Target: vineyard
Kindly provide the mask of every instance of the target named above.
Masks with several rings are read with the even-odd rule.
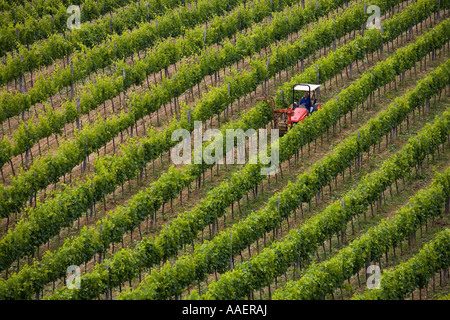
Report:
[[[50,0],[0,1],[0,300],[448,300],[450,296],[450,60],[450,0],[260,0]],[[292,90],[299,84],[309,84],[320,107],[295,124],[290,126],[293,101],[300,101],[304,93]],[[246,149],[242,162],[228,160]],[[257,144],[259,154],[247,152]],[[278,130],[285,120],[286,132]],[[251,140],[248,133],[255,132],[256,140]]]

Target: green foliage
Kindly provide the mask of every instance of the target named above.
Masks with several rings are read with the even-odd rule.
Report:
[[[68,188],[51,199],[31,210],[28,218],[20,221],[13,232],[6,236],[0,246],[9,247],[9,244],[14,244],[15,251],[6,251],[0,256],[0,261],[10,260],[13,256],[22,255],[56,235],[63,226],[68,226],[84,212],[92,203],[115,190],[117,182],[125,180],[127,176],[135,177],[143,165],[142,156],[145,163],[159,156],[160,152],[153,149],[163,142],[158,139],[165,139],[165,133],[158,136],[140,139],[140,146],[132,142],[128,148],[122,150],[123,157],[106,157],[96,163],[96,175],[85,183],[79,183],[76,188]],[[127,205],[119,208],[97,223],[97,227],[83,229],[83,236],[66,241],[63,247],[54,253],[47,253],[40,262],[39,269],[35,265],[25,266],[17,276],[28,278],[33,275],[35,287],[49,282],[51,277],[59,278],[64,271],[64,261],[67,261],[66,255],[70,252],[73,264],[80,264],[88,259],[93,253],[106,251],[110,243],[121,243],[124,232],[133,230],[164,203],[175,197],[203,172],[212,165],[198,164],[187,165],[180,169],[171,168],[145,190],[138,193]],[[223,131],[230,128],[257,129],[265,126],[273,118],[269,103],[261,103],[244,115],[240,121],[224,127]],[[129,263],[125,264],[127,272],[137,272],[142,263],[149,265],[157,263],[163,256],[161,245],[156,245],[148,239],[140,244],[146,248],[138,253],[138,265]],[[24,290],[20,283],[13,280],[4,286],[0,285],[0,295],[7,299],[14,297],[21,299],[29,297],[34,291]],[[170,128],[190,127],[186,120],[181,122],[174,120]],[[57,216],[59,220],[49,222],[47,216]],[[19,287],[8,287],[13,282]],[[45,274],[40,273],[44,268],[48,268]],[[124,281],[122,277],[117,276],[117,281]],[[98,231],[102,225],[102,234]],[[66,203],[62,208],[60,203]],[[118,259],[123,258],[119,254]],[[101,268],[100,273],[105,272]]]
[[[360,271],[367,261],[378,261],[385,251],[400,244],[402,240],[408,238],[430,219],[441,216],[446,202],[450,195],[450,168],[445,173],[436,177],[429,188],[421,190],[403,207],[397,211],[393,219],[384,219],[377,226],[373,227],[342,250],[336,255],[319,265],[311,265],[299,281],[289,281],[284,287],[277,290],[274,294],[273,299],[290,300],[315,300],[320,299],[327,294],[331,294],[336,288],[343,286],[344,281]],[[383,281],[387,287],[397,290],[401,289],[398,295],[384,294],[383,299],[403,299],[405,295],[422,282],[414,281],[408,284],[403,277],[400,282],[394,283],[389,276],[383,275]],[[442,257],[447,259],[446,264],[444,260],[437,261],[430,259],[434,264],[430,270],[447,267],[449,262],[448,255],[449,249],[447,244],[447,249]],[[371,190],[361,187],[351,193],[359,199],[364,199]],[[389,172],[380,172],[378,177],[372,175],[369,182],[364,182],[363,185],[369,185],[374,180],[380,180],[386,177]],[[374,297],[381,298],[379,293],[367,293],[364,298]],[[412,268],[412,270],[429,270]],[[413,279],[424,279],[418,276]]]
[[[267,7],[264,12],[258,9],[262,4],[253,7],[243,8],[223,19],[215,18],[207,30],[205,43],[202,26],[189,31],[174,42],[171,38],[157,44],[156,49],[143,59],[136,61],[132,67],[122,61],[117,64],[115,73],[111,76],[99,75],[93,83],[84,87],[79,95],[80,101],[80,113],[76,112],[77,98],[63,103],[62,109],[56,112],[49,108],[37,115],[38,121],[34,120],[20,125],[37,133],[27,138],[31,144],[60,131],[65,124],[72,122],[80,115],[90,112],[109,99],[113,98],[133,85],[141,85],[149,74],[155,73],[187,56],[194,54],[198,54],[198,61],[184,63],[170,80],[164,79],[161,85],[154,86],[149,94],[132,94],[129,100],[132,101],[132,110],[136,112],[135,116],[139,118],[146,112],[154,111],[163,104],[180,95],[199,82],[206,76],[233,64],[246,56],[251,55],[301,27],[306,23],[317,20],[319,16],[312,10],[305,12],[299,7],[288,13],[288,21],[296,28],[286,28],[286,24],[278,23],[287,19],[284,14],[276,14],[272,24],[264,28],[258,27],[245,34],[237,36],[235,47],[229,39],[223,44],[224,48],[220,50],[204,50],[205,46],[219,42],[246,27],[272,13]],[[0,120],[3,121],[28,109],[35,104],[41,102],[55,94],[58,90],[84,78],[90,73],[110,63],[113,58],[105,55],[113,55],[114,51],[109,48],[98,58],[94,52],[86,58],[79,55],[74,60],[74,76],[72,77],[70,68],[56,69],[50,82],[46,76],[39,77],[33,87],[26,93],[8,93],[0,97]],[[245,85],[255,88],[261,80],[256,77],[248,75],[248,79],[252,84],[238,84],[233,87],[233,94],[228,98],[233,99],[241,96]],[[352,21],[356,25],[363,17],[360,6],[348,14],[353,16],[353,20],[349,18],[339,20]],[[14,140],[15,147],[10,154],[10,158],[26,151],[27,145]],[[276,7],[283,8],[291,2],[285,0]],[[47,131],[50,118],[57,119]],[[220,93],[224,95],[229,91],[224,87]],[[126,73],[125,80],[123,76],[124,68]],[[1,166],[9,160],[0,163]],[[336,5],[344,2],[340,0]]]
[[[386,270],[382,273],[380,281],[380,289],[367,290],[362,294],[354,296],[352,299],[357,300],[401,300],[418,288],[421,289],[427,286],[430,279],[437,271],[449,268],[450,262],[450,229],[446,229],[438,233],[432,241],[425,245],[423,249],[417,254],[407,261],[400,264],[393,269]],[[448,295],[442,299],[448,301]]]
[[[357,198],[353,195],[345,199],[345,210],[337,210],[342,207],[339,201],[333,204],[327,212],[314,219],[303,229],[290,232],[287,242],[273,244],[274,248],[246,263],[240,265],[231,272],[222,275],[219,281],[211,283],[206,298],[217,299],[240,299],[253,289],[269,284],[276,274],[280,274],[300,255],[306,256],[330,235],[342,230],[353,211],[366,209],[367,205],[376,200],[381,192],[397,178],[404,176],[410,167],[424,159],[425,155],[435,150],[438,145],[447,139],[450,112],[446,112],[443,118],[436,122],[434,126],[426,126],[417,139],[410,140],[399,157],[394,157],[382,167],[382,174],[386,173],[378,184],[367,185],[370,197],[362,204],[357,202]],[[237,254],[253,241],[260,238],[263,233],[277,227],[282,219],[299,206],[303,202],[307,202],[350,164],[352,159],[356,158],[378,141],[385,134],[400,124],[415,107],[409,107],[405,113],[405,106],[409,106],[408,102],[417,100],[418,93],[427,92],[422,98],[429,99],[447,85],[450,65],[448,62],[419,83],[417,87],[402,98],[398,99],[386,109],[360,129],[360,136],[353,134],[338,145],[332,154],[313,165],[308,173],[300,175],[295,184],[290,184],[280,193],[271,198],[266,208],[235,224],[231,229],[233,254]],[[167,264],[156,274],[152,273],[138,289],[122,293],[120,299],[164,299],[181,292],[184,288],[195,280],[203,280],[207,273],[226,270],[230,253],[230,230],[225,230],[212,240],[196,248],[194,256],[181,256],[173,266]],[[297,143],[295,137],[303,126],[298,124],[280,140],[280,151],[288,145]],[[304,121],[319,122],[328,107],[328,102],[321,111],[314,114]],[[431,88],[428,84],[435,81],[434,76],[442,80],[440,88]],[[428,37],[438,30],[443,33],[442,25],[421,37]],[[301,135],[308,137],[318,133],[308,130]],[[395,55],[404,55],[404,51],[398,50]],[[388,62],[381,62],[377,66],[381,65]],[[388,185],[387,179],[392,179]],[[290,155],[286,152],[286,159]]]
[[[296,229],[291,230],[287,236],[281,241],[275,242],[269,247],[265,248],[261,253],[240,264],[233,270],[221,275],[220,280],[210,283],[207,293],[201,298],[214,300],[221,299],[233,300],[244,298],[250,291],[270,285],[274,278],[283,274],[293,264],[298,261],[306,261],[317,249],[321,244],[333,235],[346,230],[348,222],[354,217],[365,212],[370,204],[376,201],[384,190],[398,179],[405,176],[411,167],[422,161],[427,154],[433,152],[439,145],[447,140],[450,120],[450,112],[446,111],[441,118],[437,118],[433,125],[428,125],[415,137],[410,139],[405,147],[399,152],[383,163],[381,168],[365,177],[356,189],[350,191],[339,201],[334,202],[321,213],[313,217]],[[322,272],[322,267],[312,266],[309,274],[305,281],[310,280],[309,275],[313,276],[312,286],[300,292],[295,284],[286,295],[296,297],[302,297],[310,292],[315,298],[320,297],[322,293],[330,291],[336,286],[336,282],[343,281],[350,272],[355,272],[352,264],[345,265],[330,264],[328,272]],[[390,241],[382,236],[386,235],[371,230],[369,236],[381,246],[358,247],[358,250],[368,250],[355,252],[355,256],[367,257],[372,260],[381,255]],[[449,191],[449,171],[442,180],[444,185],[431,192],[438,192],[437,203],[430,202],[420,203],[431,210],[428,214],[438,216],[444,199],[448,199]],[[154,287],[142,284],[139,288],[133,291],[129,290],[119,296],[124,299],[139,298],[160,298]],[[274,221],[270,227],[276,227],[283,217],[274,206],[270,209],[270,205],[258,214],[260,222],[264,216],[269,217],[275,216]],[[288,187],[283,190],[283,195],[301,196],[301,185],[297,184],[292,187]],[[341,146],[352,143],[351,139],[345,139],[331,157],[323,158],[322,163],[328,158],[342,158],[337,154],[342,153]],[[417,227],[417,223],[424,218],[422,210],[417,219],[411,219],[404,224],[412,223],[411,228]],[[419,153],[420,149],[424,151],[422,158],[411,158],[411,152]],[[297,208],[298,204],[287,203],[291,212]],[[265,228],[261,222],[247,229]],[[403,233],[393,235],[395,243],[399,240]],[[384,222],[379,227],[383,230],[389,226]],[[177,263],[186,264],[183,256]],[[367,140],[365,136],[361,134],[361,140]],[[279,195],[281,208],[283,197]],[[221,239],[220,235],[212,241]],[[280,292],[278,298],[284,298]],[[344,251],[345,259],[349,258]],[[315,172],[315,164],[311,171]],[[166,271],[163,266],[161,273]],[[246,238],[252,237],[247,233]],[[445,131],[445,138],[441,136]],[[198,261],[189,261],[193,264]],[[234,238],[238,236],[233,232]],[[253,240],[259,239],[252,236]],[[146,278],[146,284],[150,283]],[[337,278],[331,279],[332,275]],[[271,230],[267,228],[262,231]],[[419,205],[417,209],[421,210]]]
[[[164,80],[161,85],[155,86],[147,94],[134,94],[130,97],[131,113],[119,115],[119,119],[111,118],[105,122],[101,122],[88,129],[84,128],[84,136],[80,134],[76,140],[65,144],[67,153],[72,156],[46,157],[46,161],[51,162],[58,161],[65,163],[56,167],[61,170],[52,171],[52,175],[61,176],[68,172],[83,160],[86,154],[77,151],[87,149],[88,153],[97,150],[119,133],[144,116],[159,109],[162,104],[167,103],[174,97],[191,87],[192,83],[200,81],[207,74],[201,74],[200,70],[217,63],[212,70],[217,71],[224,67],[225,61],[219,62],[223,57],[223,51],[213,52],[207,51],[201,58],[199,64],[195,63],[183,65],[177,73],[169,80]],[[264,60],[253,60],[251,72],[243,72],[238,74],[233,78],[228,78],[225,84],[212,90],[197,103],[193,116],[194,120],[204,121],[221,112],[236,99],[252,91],[264,80],[270,77],[274,73],[267,73]],[[74,121],[78,115],[74,101],[64,103],[64,111],[56,112],[47,107],[47,116],[42,116],[36,127],[32,125],[33,119],[21,126],[19,132],[26,130],[33,133],[28,135],[22,134],[21,139],[17,138],[13,149],[5,149],[5,154],[1,156],[5,164],[13,156],[25,151],[32,145],[32,141],[38,141],[54,131],[60,131],[65,123]],[[12,187],[8,189],[8,193],[0,193],[0,199],[4,200],[0,208],[0,215],[4,217],[20,209],[30,196],[51,182],[56,182],[34,174],[37,166],[42,173],[47,170],[38,162],[29,169],[27,173],[14,180]],[[117,74],[115,79],[104,79],[98,81],[91,94],[83,94],[80,100],[81,113],[87,113],[106,99],[114,97],[123,85],[123,76]],[[245,35],[247,46],[236,46],[235,50],[254,52],[262,47],[255,47],[256,38],[263,46],[276,40],[272,35],[277,33],[274,24],[261,30]],[[361,6],[356,6],[349,9],[338,21],[345,21],[348,27],[357,28],[364,17]],[[303,12],[299,8],[289,16],[289,20],[296,20],[300,15],[303,22],[314,18],[314,11]],[[174,142],[160,142],[160,151],[168,150]],[[281,65],[272,58],[272,63],[279,66],[272,72],[279,72],[288,65]],[[98,138],[93,141],[84,137],[89,129],[89,137],[96,134]],[[177,128],[174,127],[164,131],[167,138]],[[108,135],[101,135],[102,126],[108,126]],[[286,48],[296,48],[300,43],[299,39],[293,45],[287,44]],[[343,36],[349,29],[343,29],[337,36]],[[296,53],[304,56],[312,53],[312,51]],[[328,30],[334,30],[333,24],[327,23]],[[316,36],[323,28],[313,29]],[[30,182],[27,187],[22,186],[24,180]],[[139,61],[133,70],[140,69]],[[6,154],[7,150],[11,150],[8,158]],[[315,43],[314,36],[309,39]],[[280,15],[274,21],[281,19]],[[14,194],[15,200],[10,199]]]
[[[83,237],[75,239],[74,244],[67,244],[67,247],[63,250],[58,250],[56,253],[48,254],[48,260],[51,265],[45,274],[45,276],[39,272],[35,265],[24,267],[24,272],[21,271],[18,275],[14,277],[8,282],[0,282],[0,290],[6,298],[30,296],[34,291],[29,290],[24,290],[15,279],[21,277],[29,277],[31,273],[35,279],[40,278],[34,283],[40,283],[40,281],[45,281],[56,278],[65,271],[61,266],[60,261],[65,261],[64,251],[68,251],[73,250],[73,256],[79,258],[88,256],[93,252],[98,252],[100,251],[112,242],[120,241],[122,235],[126,231],[136,227],[140,221],[153,212],[153,208],[159,208],[163,201],[163,191],[168,193],[170,195],[175,195],[190,182],[191,182],[194,176],[189,177],[188,173],[182,174],[178,171],[177,175],[174,171],[169,171],[169,173],[162,179],[156,182],[162,185],[167,185],[167,189],[161,189],[155,194],[156,187],[153,184],[149,189],[144,192],[141,192],[136,198],[136,208],[129,206],[130,211],[126,211],[126,212],[119,210],[109,217],[111,219],[104,219],[103,231],[101,235],[101,241],[86,242]],[[101,199],[102,195],[113,189],[114,181],[119,182],[123,180],[125,176],[134,176],[126,173],[128,169],[128,172],[132,172],[133,168],[138,168],[130,164],[129,160],[124,157],[123,160],[119,159],[113,161],[114,166],[118,171],[114,169],[110,171],[111,174],[108,178],[109,170],[99,170],[102,174],[98,176],[92,180],[99,185],[93,188],[96,199]],[[300,146],[305,144],[318,134],[321,134],[315,130],[310,130],[309,133],[312,137],[302,141],[304,133],[301,132],[303,126],[299,125],[290,131],[290,135],[286,135],[284,142],[284,146],[288,144],[286,142],[289,136],[293,139],[294,143],[298,146],[296,150],[292,150],[289,152],[296,152]],[[265,61],[255,61],[251,74],[260,81],[271,75],[265,69]],[[159,259],[161,252],[153,247],[150,252],[150,254],[145,253],[143,256],[148,261],[150,265]],[[217,94],[216,91],[211,91],[210,95],[216,95],[217,103],[224,108],[230,103],[226,95]],[[74,219],[89,207],[83,205],[77,209],[79,213],[68,212],[61,214],[68,219],[66,220]],[[202,108],[202,103],[194,112],[194,119],[202,119],[206,116],[208,108]],[[3,261],[7,261],[12,258],[11,257],[23,255],[25,251],[8,252],[8,250],[4,251],[8,253],[0,259]],[[30,243],[36,243],[36,240],[30,240],[36,236],[27,236],[28,241],[23,241],[19,247],[31,249]],[[313,196],[315,190],[306,188],[301,190],[304,195],[304,199],[306,199]],[[251,84],[253,80],[251,77],[244,73],[235,81],[246,81]],[[127,275],[132,274],[136,274],[136,264],[130,264],[130,269],[123,273]],[[204,270],[207,270],[206,266],[201,264],[200,266],[201,270],[194,273],[196,276],[200,276]],[[163,136],[158,136],[158,139],[167,138],[170,130],[163,132]],[[44,239],[50,235],[50,233],[44,233],[43,237],[37,241],[39,243],[46,243],[38,241],[45,241]],[[288,156],[287,152],[283,153],[283,148],[282,150],[281,158],[285,160]],[[235,244],[240,247],[246,242],[242,239]],[[249,226],[242,224],[236,227],[242,228],[242,230],[246,230]],[[223,265],[227,259],[220,255],[221,263],[215,262]],[[143,147],[142,149],[130,148],[130,150],[151,150],[151,147],[147,148]],[[314,114],[311,118],[313,118],[319,123],[323,119],[318,116],[314,118]],[[159,145],[155,143],[155,138],[153,135],[148,141],[154,142],[154,146]],[[211,102],[207,99],[201,101],[206,106]],[[225,250],[227,243],[223,241],[220,247]],[[271,72],[277,72],[279,67],[272,69],[271,65],[269,65],[269,70],[274,70]],[[273,209],[276,205],[274,199],[269,205]],[[175,248],[183,241],[173,244],[169,244]],[[305,127],[313,125],[313,122],[309,123],[305,121]],[[127,165],[119,165],[121,161],[128,161]],[[256,184],[258,180],[251,179],[250,184]],[[2,242],[0,240],[0,246],[3,244],[7,246],[8,240]],[[149,152],[149,157],[155,157],[156,153]],[[253,90],[250,86],[243,91],[238,91],[245,94],[245,90]],[[211,116],[218,110],[214,108],[211,112]],[[96,231],[92,231],[91,238],[95,236]],[[208,255],[199,254],[199,259]],[[202,171],[197,168],[195,170],[196,174]],[[170,128],[176,128],[176,123],[170,126]],[[98,165],[99,168],[107,168],[107,166]],[[298,46],[299,42],[298,40],[297,42],[291,46]],[[316,115],[325,114],[324,112],[317,112]],[[217,89],[217,93],[224,89],[222,88]],[[107,156],[104,161],[111,161]],[[258,236],[261,236],[261,231],[257,231]],[[85,260],[78,260],[78,264],[83,262]],[[212,250],[212,248],[206,248],[205,251]],[[288,212],[288,207],[282,212]],[[438,42],[435,47],[439,47],[440,43]],[[123,281],[123,277],[117,280],[119,281]],[[19,286],[10,286],[14,283]],[[315,73],[310,76],[315,78]],[[239,197],[239,193],[237,193],[235,197]],[[327,178],[326,178],[320,182],[323,183]],[[229,201],[230,197],[224,200]],[[321,174],[318,178],[322,179]],[[58,230],[56,226],[54,231]],[[186,239],[189,239],[189,233]],[[11,262],[6,262],[5,265],[6,265]],[[60,224],[69,222],[65,221]],[[306,180],[309,178],[305,178],[302,180]],[[184,187],[182,183],[186,183]],[[180,224],[180,228],[184,227]],[[150,244],[148,248],[152,248]],[[172,248],[169,252],[173,252]],[[218,257],[214,253],[214,257]],[[323,62],[328,64],[328,61]],[[183,119],[186,119],[184,114]],[[115,161],[118,161],[115,166]],[[275,224],[270,227],[275,227]],[[234,240],[233,241],[233,249],[234,247]],[[78,255],[74,252],[79,252]],[[58,263],[53,262],[58,260]],[[170,180],[165,181],[166,178]],[[88,248],[84,249],[86,245]],[[214,106],[216,104],[210,104]],[[290,199],[288,196],[286,199]],[[116,175],[116,177],[111,176]],[[132,158],[136,159],[140,158]]]
[[[131,3],[135,8],[129,9],[116,10],[120,18],[125,15],[120,11],[135,11],[141,9],[136,5],[135,0],[102,0],[94,2],[93,0],[76,0],[72,1],[66,0],[52,0],[50,5],[46,0],[37,0],[39,1],[26,2],[20,6],[11,7],[8,11],[3,11],[0,20],[0,57],[8,52],[19,49],[21,45],[27,46],[32,44],[38,40],[44,39],[58,32],[68,31],[66,22],[69,16],[66,11],[69,5],[82,5],[80,9],[81,16],[80,23],[86,23],[116,9],[120,8]],[[108,16],[97,20],[96,23],[102,25],[95,27],[99,29],[109,27],[110,19]],[[165,1],[167,6],[174,7],[182,2],[178,0]],[[152,9],[161,11],[161,6],[154,6],[155,2],[152,2]],[[135,14],[135,19],[139,22],[144,18]],[[136,26],[136,22],[128,26],[131,27]],[[16,32],[16,28],[18,31],[18,37]]]
[[[27,72],[52,64],[55,60],[69,55],[80,50],[77,56],[79,64],[73,67],[84,76],[101,68],[111,64],[117,53],[117,58],[124,58],[157,43],[161,39],[183,35],[186,29],[203,23],[215,16],[221,16],[231,9],[240,5],[241,11],[246,9],[241,5],[245,0],[230,0],[228,5],[221,0],[208,1],[204,0],[198,0],[192,10],[187,6],[181,6],[174,10],[166,10],[179,5],[181,1],[173,0],[163,0],[156,2],[151,2],[148,13],[144,2],[140,6],[136,3],[119,11],[112,21],[113,34],[111,35],[110,26],[111,20],[110,16],[105,16],[97,23],[83,23],[80,29],[73,29],[67,35],[57,34],[50,35],[46,41],[34,43],[29,50],[22,45],[18,47],[19,54],[13,57],[11,53],[7,55],[7,64],[0,67],[0,84],[4,84],[17,78]],[[296,0],[272,0],[276,4],[273,8],[279,11],[286,4],[294,4]],[[266,4],[271,0],[266,1],[254,5],[261,11],[266,15],[273,10]],[[232,16],[234,25],[228,20],[227,28],[237,29],[237,11]],[[11,46],[10,34],[5,42],[7,48]],[[219,24],[222,17],[215,17],[214,23]],[[22,63],[19,55],[23,55],[23,63]],[[117,51],[113,50],[116,42]],[[155,21],[159,22],[157,27]]]

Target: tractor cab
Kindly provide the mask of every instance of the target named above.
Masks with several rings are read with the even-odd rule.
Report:
[[[292,95],[293,99],[292,104],[288,109],[273,109],[274,127],[279,129],[279,137],[283,136],[290,128],[300,122],[301,122],[309,115],[321,108],[320,104],[317,102],[319,95],[319,89],[320,85],[306,84],[295,84],[293,87],[293,91]],[[300,104],[301,99],[304,95],[306,91],[309,96],[311,103],[311,107],[307,108],[305,104]]]
[[[319,91],[320,85],[306,84],[297,84],[293,86],[293,91],[292,95],[293,99],[292,104],[293,115],[291,117],[290,121],[292,126],[304,120],[307,116],[320,109],[321,105],[317,102],[319,95]],[[311,103],[309,109],[304,103],[300,104],[302,99],[307,92]]]
[[[319,89],[320,85],[306,84],[297,84],[293,86],[293,97],[292,106],[286,109],[275,109],[275,103],[273,97],[265,97],[257,98],[256,101],[270,100],[273,114],[273,127],[279,130],[279,136],[281,137],[294,125],[304,120],[307,116],[321,108],[320,104],[317,102],[319,95]],[[304,95],[305,92],[308,92],[311,102],[311,107],[308,109],[304,104],[300,104],[301,99]]]

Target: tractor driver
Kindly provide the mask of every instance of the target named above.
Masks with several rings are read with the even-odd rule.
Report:
[[[311,107],[311,100],[308,92],[305,92],[304,98],[303,96],[299,104],[299,105],[303,105],[307,110],[308,113],[310,113]]]

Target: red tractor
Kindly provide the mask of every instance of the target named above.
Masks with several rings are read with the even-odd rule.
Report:
[[[272,105],[274,124],[274,128],[278,128],[280,137],[284,135],[290,128],[298,123],[303,121],[308,115],[320,109],[321,105],[317,102],[319,94],[319,89],[320,85],[306,84],[297,84],[293,86],[293,91],[292,98],[293,96],[292,106],[287,109],[274,109],[274,102],[272,98],[262,98],[265,100],[272,99]],[[296,98],[300,100],[298,96],[295,94],[299,92],[308,92],[311,103],[309,111],[304,104],[300,104],[296,102]]]

